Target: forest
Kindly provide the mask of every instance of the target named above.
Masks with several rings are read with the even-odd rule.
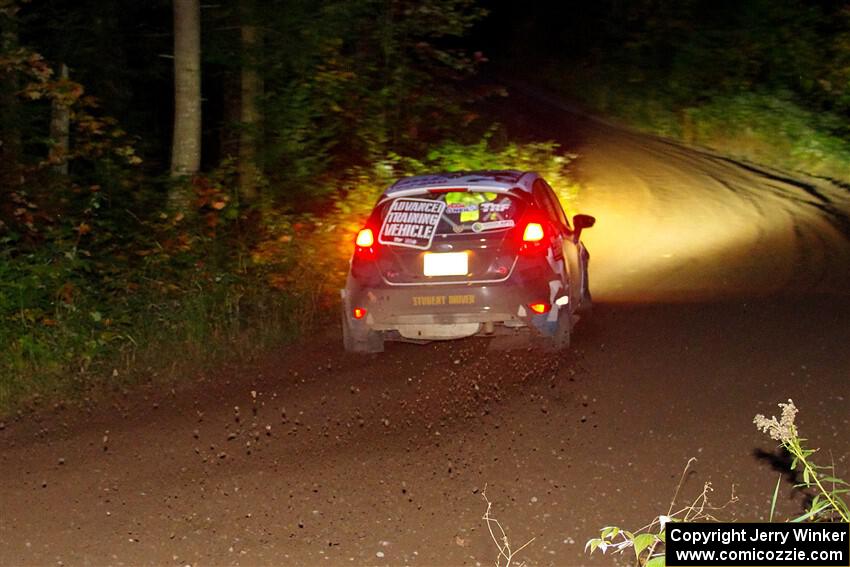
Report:
[[[547,88],[625,124],[751,161],[850,183],[850,9],[847,1],[757,0],[729,2],[641,0],[527,5],[465,0],[242,0],[202,6],[198,1],[0,0],[0,412],[153,377],[177,378],[209,365],[259,356],[319,325],[333,325],[352,237],[379,191],[394,179],[414,172],[502,167],[541,170],[568,200],[578,189],[570,177],[571,150],[548,141],[512,138],[491,102],[509,97],[502,78]]]

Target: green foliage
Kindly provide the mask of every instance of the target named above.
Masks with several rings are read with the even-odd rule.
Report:
[[[702,106],[684,109],[682,122],[689,126],[681,132],[684,139],[702,145],[725,151],[737,157],[842,180],[850,180],[850,140],[831,133],[841,129],[841,119],[835,114],[805,110],[787,94],[771,94],[742,93],[733,96],[717,97]]]
[[[617,76],[618,70],[610,68],[606,79],[603,72],[592,72],[576,81],[583,85],[582,93],[575,93],[592,107],[639,129],[716,150],[736,158],[848,182],[850,178],[850,140],[847,136],[845,119],[839,113],[807,109],[798,96],[787,90],[765,91],[742,91],[726,94],[710,94],[690,100],[678,101],[674,95],[658,86],[637,82],[624,85],[609,78]],[[569,91],[570,85],[561,82],[558,74],[550,67],[551,87]]]
[[[226,189],[214,177],[195,180],[195,214],[190,218],[157,214],[140,216],[123,209],[112,209],[100,189],[90,196],[90,211],[83,222],[75,215],[73,222],[57,222],[28,237],[40,239],[36,247],[4,235],[0,255],[0,414],[35,396],[54,400],[112,382],[115,375],[145,374],[171,364],[205,366],[225,355],[232,358],[251,355],[293,337],[311,316],[295,289],[284,293],[265,284],[262,271],[247,265],[248,243],[240,238],[240,219],[232,217]]]
[[[734,156],[782,168],[850,181],[850,11],[844,3],[814,3],[797,0],[749,0],[733,3],[718,3],[693,0],[660,3],[646,0],[625,3],[603,0],[601,9],[608,13],[584,59],[568,64],[556,59],[535,76],[587,103],[591,107],[650,132],[709,147]]]
[[[265,105],[266,149],[264,159],[274,187],[286,182],[289,191],[316,195],[323,186],[314,182],[317,177],[337,176],[351,166],[367,166],[391,150],[406,155],[419,155],[431,144],[444,137],[458,138],[456,124],[468,125],[477,117],[464,109],[465,103],[476,98],[458,86],[458,81],[473,72],[477,59],[450,45],[485,14],[472,0],[389,1],[361,0],[287,3],[287,10],[269,12],[275,31],[266,37],[266,64],[262,66],[266,86]]]
[[[424,159],[405,158],[391,152],[384,164],[400,175],[413,175],[421,173],[439,171],[470,171],[494,169],[512,169],[536,171],[545,177],[558,195],[568,213],[579,189],[568,173],[568,165],[577,156],[561,151],[560,146],[554,141],[519,143],[495,144],[494,138],[499,129],[494,125],[477,143],[466,143],[447,141],[430,149]]]
[[[795,422],[798,410],[790,398],[787,403],[778,404],[782,411],[780,418],[772,417],[768,419],[759,413],[753,420],[757,428],[768,434],[773,439],[781,442],[781,446],[793,457],[790,469],[802,473],[802,482],[794,486],[815,493],[805,513],[791,520],[791,522],[813,521],[840,522],[850,522],[850,508],[842,496],[850,491],[850,484],[836,476],[834,465],[822,466],[815,464],[810,457],[816,453],[818,449],[808,449],[805,444],[806,440],[799,436]]]

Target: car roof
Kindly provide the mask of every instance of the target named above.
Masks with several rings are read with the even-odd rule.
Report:
[[[385,190],[382,195],[381,200],[419,193],[423,190],[446,188],[465,188],[473,190],[491,190],[499,192],[505,192],[515,189],[531,193],[533,181],[540,177],[537,173],[517,170],[485,170],[487,171],[446,172],[413,176],[400,179]]]

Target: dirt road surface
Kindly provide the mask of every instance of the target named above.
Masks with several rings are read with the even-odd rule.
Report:
[[[697,457],[682,490],[683,501],[695,497],[710,480],[717,505],[727,501],[733,486],[739,502],[716,514],[726,519],[765,520],[781,464],[771,457],[776,445],[751,425],[754,413],[777,414],[776,403],[792,397],[799,408],[798,427],[820,450],[818,463],[834,462],[839,473],[850,477],[850,190],[821,181],[792,178],[581,118],[544,100],[514,100],[525,127],[556,138],[580,155],[576,171],[586,189],[579,208],[598,217],[598,225],[586,233],[596,305],[593,316],[580,322],[570,351],[562,357],[496,349],[484,338],[423,346],[393,343],[383,355],[364,358],[343,354],[336,328],[249,367],[223,368],[180,387],[142,386],[81,410],[57,408],[41,414],[7,419],[0,429],[0,565],[493,565],[497,551],[482,521],[484,488],[515,547],[536,538],[519,556],[531,565],[629,564],[629,560],[583,554],[584,542],[609,523],[637,528],[666,511],[687,459]],[[803,498],[786,475],[779,497],[779,516],[798,513]]]

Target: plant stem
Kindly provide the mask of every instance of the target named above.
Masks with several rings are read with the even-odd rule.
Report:
[[[836,503],[831,494],[824,488],[819,479],[817,473],[810,463],[806,459],[800,446],[794,438],[795,443],[786,442],[786,448],[803,463],[804,467],[808,470],[809,475],[813,478],[818,488],[836,512],[837,512],[844,522],[850,522],[850,519]]]

